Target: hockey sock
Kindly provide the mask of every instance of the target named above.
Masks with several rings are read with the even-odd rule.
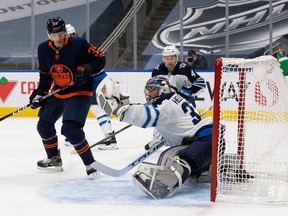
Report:
[[[83,162],[85,165],[89,165],[95,161],[94,157],[93,156],[89,145],[87,141],[85,139],[84,142],[81,144],[75,145],[74,147],[76,151],[81,158]]]

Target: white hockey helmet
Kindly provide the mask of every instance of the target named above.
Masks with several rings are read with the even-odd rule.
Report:
[[[158,96],[163,95],[161,94],[166,94],[171,92],[171,90],[170,86],[169,81],[165,76],[161,75],[150,78],[146,83],[144,91],[146,100],[148,98],[146,93],[153,91],[157,89],[159,89],[159,93]]]
[[[162,54],[162,58],[164,62],[164,57],[171,56],[175,56],[177,57],[177,61],[178,61],[179,51],[176,47],[177,46],[171,45],[173,46],[166,46],[163,51]]]
[[[76,34],[76,30],[75,29],[71,24],[66,24],[65,26],[67,35]]]

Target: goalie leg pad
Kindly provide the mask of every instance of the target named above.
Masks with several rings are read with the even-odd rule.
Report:
[[[158,184],[158,182],[155,182],[151,188],[150,186],[151,182],[149,178],[145,181],[145,175],[142,173],[136,173],[132,176],[134,184],[142,191],[146,194],[150,196],[155,199],[159,199],[163,198],[168,195],[169,191],[167,190],[167,186],[166,186],[162,184]]]
[[[157,164],[142,163],[139,167],[136,172],[133,176],[134,184],[141,190],[155,199],[161,199],[166,197],[169,195],[171,188],[172,190],[171,184],[175,185],[175,178],[173,175],[169,176],[169,170],[165,169],[165,167],[156,165]],[[168,179],[166,180],[171,179],[171,182],[164,182],[163,177],[164,175]],[[177,184],[177,179],[176,182]]]
[[[143,162],[138,168],[133,176],[134,184],[141,190],[155,199],[160,199],[172,196],[182,184],[182,175],[184,172],[184,167],[186,167],[189,171],[190,169],[189,165],[184,161],[179,158],[179,157],[175,156],[175,157],[169,159],[165,166]]]

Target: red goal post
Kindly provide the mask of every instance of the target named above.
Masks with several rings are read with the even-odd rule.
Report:
[[[213,144],[212,155],[211,190],[211,201],[250,202],[273,201],[288,202],[288,86],[277,59],[272,56],[262,56],[254,59],[232,58],[220,58],[216,60],[215,69],[214,108]],[[225,102],[222,98],[228,98]]]

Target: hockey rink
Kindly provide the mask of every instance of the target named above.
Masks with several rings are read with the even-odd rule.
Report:
[[[64,172],[58,173],[45,172],[37,170],[36,165],[37,161],[46,157],[40,138],[36,130],[37,118],[22,118],[12,117],[0,122],[0,143],[1,147],[0,156],[0,190],[1,196],[0,209],[1,215],[9,216],[16,215],[42,216],[55,215],[67,215],[72,216],[77,215],[142,216],[152,215],[165,216],[196,216],[252,215],[287,215],[288,209],[288,204],[260,204],[256,205],[248,204],[210,203],[210,183],[203,183],[187,182],[173,197],[161,200],[154,200],[135,187],[131,177],[136,168],[118,178],[108,176],[103,173],[98,180],[91,180],[86,177],[85,168],[79,156],[70,152],[74,149],[64,145],[64,137],[60,134],[61,120],[57,123],[59,142],[63,162]],[[116,136],[118,142],[119,150],[107,151],[98,150],[96,146],[92,149],[95,159],[111,167],[121,169],[145,152],[144,146],[151,138],[153,129],[143,129],[132,126]],[[96,119],[88,118],[84,129],[87,139],[91,145],[104,137]],[[117,121],[117,119],[112,119],[113,129],[117,131],[128,124]],[[155,163],[161,149],[146,160]]]

